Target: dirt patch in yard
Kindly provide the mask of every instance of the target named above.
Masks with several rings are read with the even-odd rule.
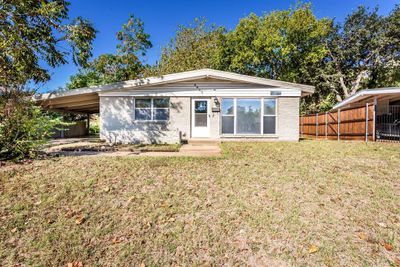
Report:
[[[335,142],[306,142],[295,143],[222,143],[223,158],[112,157],[70,157],[33,161],[29,164],[8,166],[0,169],[0,266],[31,265],[61,266],[74,262],[81,262],[85,266],[145,265],[150,266],[196,266],[200,265],[215,266],[225,265],[232,266],[364,266],[396,266],[400,260],[400,145]]]

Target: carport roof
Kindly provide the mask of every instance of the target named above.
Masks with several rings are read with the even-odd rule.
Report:
[[[314,93],[314,87],[312,86],[293,83],[256,77],[229,72],[210,69],[201,69],[198,70],[169,74],[158,77],[152,77],[103,85],[70,90],[65,92],[58,92],[39,95],[35,96],[35,100],[45,107],[52,110],[59,111],[63,111],[81,113],[99,113],[99,93],[117,90],[133,90],[146,87],[159,85],[176,82],[180,82],[206,78],[212,78],[231,81],[245,82],[281,88],[291,88],[300,90],[304,96]]]
[[[376,96],[376,100],[383,100],[387,99],[394,100],[400,99],[400,87],[386,87],[388,88],[383,88],[367,89],[359,91],[355,94],[340,102],[335,105],[332,109],[335,110],[343,108],[346,108],[354,106],[359,106],[368,103],[373,102]]]

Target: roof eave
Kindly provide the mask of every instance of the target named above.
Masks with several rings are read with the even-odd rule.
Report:
[[[362,97],[365,96],[375,96],[381,94],[400,94],[400,88],[398,87],[390,87],[386,88],[382,88],[368,89],[362,90],[342,101],[336,104],[332,109],[333,110],[339,109],[356,102],[357,99]]]
[[[302,94],[308,95],[314,93],[316,87],[312,86],[275,80],[274,80],[228,72],[210,69],[199,69],[201,70],[196,70],[178,73],[168,74],[158,77],[151,77],[103,85],[75,89],[65,92],[44,94],[39,97],[35,96],[35,100],[40,101],[53,98],[85,94],[104,92],[116,90],[137,88],[147,86],[154,86],[174,82],[180,82],[194,79],[209,78],[213,78],[247,82],[257,84],[281,87],[287,87],[301,90]]]

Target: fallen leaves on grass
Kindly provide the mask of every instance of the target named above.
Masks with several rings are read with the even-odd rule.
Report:
[[[79,225],[83,224],[86,220],[86,216],[82,214],[78,216],[75,221],[76,224]]]
[[[317,245],[312,245],[310,246],[309,247],[309,251],[308,249],[309,254],[311,254],[315,253],[319,251],[319,247],[315,246]]]
[[[75,262],[68,263],[67,266],[68,267],[83,267],[83,263],[80,261],[73,261]]]
[[[392,251],[393,249],[393,245],[392,245],[389,243],[385,241],[381,241],[380,244],[388,251]]]
[[[363,232],[358,232],[357,235],[361,240],[366,240],[367,239],[367,235]]]

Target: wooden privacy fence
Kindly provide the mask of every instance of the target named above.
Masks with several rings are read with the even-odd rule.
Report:
[[[373,103],[365,105],[367,106],[340,110],[332,112],[320,113],[302,116],[300,118],[300,133],[302,137],[307,138],[341,140],[375,140],[375,111]]]

